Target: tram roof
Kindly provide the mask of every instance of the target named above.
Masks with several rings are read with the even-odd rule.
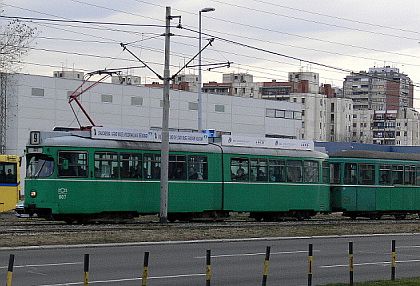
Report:
[[[407,153],[387,152],[376,151],[354,150],[344,150],[346,151],[341,151],[331,154],[330,153],[330,158],[357,158],[368,159],[399,160],[420,161],[420,154]]]
[[[194,144],[170,144],[170,151],[221,153],[221,149],[225,153],[244,155],[256,155],[279,156],[301,157],[308,158],[315,158],[324,159],[329,156],[322,152],[307,150],[294,150],[245,147],[224,146],[214,143],[209,143],[208,145]],[[92,139],[88,137],[71,134],[62,134],[59,136],[50,136],[44,137],[39,147],[46,146],[78,147],[89,148],[103,148],[118,149],[141,150],[160,150],[161,147],[161,143],[149,142],[125,141],[112,140]]]

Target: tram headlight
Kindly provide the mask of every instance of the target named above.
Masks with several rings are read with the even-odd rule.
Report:
[[[33,198],[35,198],[37,196],[37,192],[35,191],[31,191],[30,193],[30,197]]]

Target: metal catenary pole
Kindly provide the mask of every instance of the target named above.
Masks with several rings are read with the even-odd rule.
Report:
[[[165,52],[164,75],[163,102],[162,129],[161,157],[161,174],[160,197],[160,223],[167,223],[168,219],[168,177],[169,155],[169,100],[170,78],[170,72],[169,68],[170,60],[170,31],[171,9],[170,7],[166,7],[166,20],[165,43]]]

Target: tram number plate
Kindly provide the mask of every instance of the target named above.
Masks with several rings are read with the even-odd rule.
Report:
[[[65,188],[59,188],[57,191],[58,195],[58,199],[61,200],[65,200],[67,197],[68,190]]]

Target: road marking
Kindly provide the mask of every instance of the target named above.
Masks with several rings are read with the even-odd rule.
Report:
[[[69,262],[65,263],[57,263],[41,264],[37,264],[19,265],[15,265],[14,268],[20,268],[37,267],[42,267],[59,266],[74,265],[83,264],[83,262]],[[0,266],[0,269],[4,269],[8,268],[8,266]]]
[[[164,276],[153,276],[148,278],[148,280],[157,279],[166,279],[177,278],[192,277],[196,277],[205,276],[205,274],[203,273],[195,273],[191,274],[170,275]],[[104,280],[89,281],[89,284],[100,284],[121,282],[132,281],[142,280],[142,278],[140,277],[137,277],[133,278],[124,278],[120,279]],[[68,283],[51,284],[33,285],[36,286],[55,286],[76,285],[83,285],[83,282],[66,282]]]
[[[375,265],[387,265],[392,263],[389,261],[384,261],[382,262],[374,262],[358,263],[354,263],[354,266],[358,266]],[[347,267],[350,265],[346,264],[338,264],[336,265],[329,265],[319,266],[319,268],[334,268],[343,267]],[[409,263],[420,262],[420,260],[407,260],[403,261],[395,261],[398,263]]]
[[[211,255],[212,258],[234,257],[251,256],[255,256],[266,255],[266,253],[265,252],[262,252],[258,253],[253,253],[227,254],[215,255]],[[304,250],[300,251],[291,251],[275,252],[271,252],[271,255],[290,254],[294,254],[307,253],[309,252],[307,250]],[[193,258],[200,259],[206,258],[206,256],[205,256],[198,256]],[[319,252],[319,250],[314,250],[314,252]]]
[[[28,270],[27,273],[35,274],[44,276],[48,276],[46,275],[48,274],[40,272],[31,270]]]

